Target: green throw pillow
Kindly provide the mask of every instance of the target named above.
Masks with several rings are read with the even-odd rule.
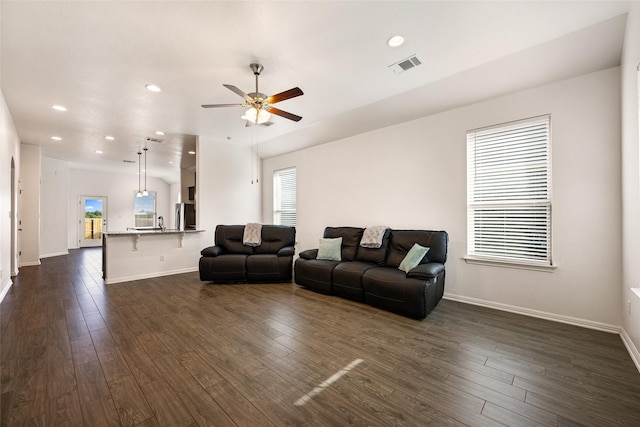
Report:
[[[429,248],[419,245],[416,242],[406,255],[400,264],[398,268],[406,273],[407,273],[418,265],[427,253]]]
[[[337,261],[341,261],[341,253],[342,237],[337,238],[321,238],[319,242],[319,246],[318,253],[316,258],[320,259]]]

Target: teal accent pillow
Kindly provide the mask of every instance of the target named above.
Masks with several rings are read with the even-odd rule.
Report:
[[[337,238],[321,238],[319,241],[319,246],[318,253],[316,259],[320,259],[337,261],[341,261],[341,255],[342,237]]]
[[[418,265],[422,260],[428,251],[430,249],[415,243],[409,251],[401,262],[398,268],[406,273],[407,273]]]

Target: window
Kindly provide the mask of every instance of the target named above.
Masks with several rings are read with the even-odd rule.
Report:
[[[274,224],[279,225],[283,225],[296,226],[296,170],[294,167],[274,172]]]
[[[149,195],[137,197],[134,192],[134,228],[155,228],[156,200],[156,192],[149,192]]]
[[[547,267],[552,266],[551,251],[551,186],[550,163],[550,115],[533,118],[467,132],[468,216],[468,259]]]

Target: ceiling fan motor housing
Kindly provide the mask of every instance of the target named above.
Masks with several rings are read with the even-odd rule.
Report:
[[[250,67],[253,72],[254,75],[258,76],[262,72],[264,68],[263,65],[257,63],[254,63],[250,64]]]

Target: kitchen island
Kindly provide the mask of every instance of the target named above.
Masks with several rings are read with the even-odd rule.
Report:
[[[103,258],[102,262],[103,278],[106,284],[116,283],[188,272],[198,271],[198,264],[203,244],[204,230],[136,229],[129,229],[125,231],[103,233]]]

